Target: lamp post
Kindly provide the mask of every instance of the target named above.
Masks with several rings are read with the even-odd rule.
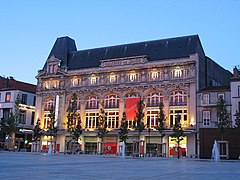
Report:
[[[148,150],[149,158],[150,156],[150,134],[151,130],[149,126],[148,131],[149,135],[148,133],[149,137],[149,145]]]

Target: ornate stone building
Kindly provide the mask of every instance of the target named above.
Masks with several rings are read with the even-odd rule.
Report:
[[[134,119],[134,115],[137,101],[140,97],[144,99],[145,104],[144,113],[144,121],[146,128],[141,134],[140,139],[144,141],[142,149],[145,153],[149,152],[155,156],[161,147],[161,153],[171,156],[175,154],[176,146],[174,139],[170,137],[177,115],[181,115],[181,122],[185,135],[184,139],[181,143],[181,153],[188,156],[198,154],[197,149],[198,142],[197,111],[197,92],[201,89],[211,85],[214,82],[220,85],[229,85],[228,77],[231,73],[224,70],[218,65],[206,58],[200,41],[198,35],[189,36],[121,45],[76,51],[77,49],[74,40],[68,37],[62,37],[57,39],[42,70],[39,71],[36,77],[38,81],[37,90],[36,119],[40,118],[42,128],[47,129],[49,119],[48,115],[50,106],[55,106],[57,113],[58,124],[60,129],[57,136],[57,150],[62,152],[66,149],[66,145],[70,134],[66,131],[67,109],[73,92],[78,96],[77,103],[78,111],[81,116],[82,126],[84,129],[80,142],[82,150],[86,153],[95,153],[99,150],[97,145],[100,141],[97,135],[97,130],[99,111],[100,107],[104,109],[106,113],[109,133],[103,137],[105,153],[114,154],[120,152],[120,147],[118,129],[120,126],[123,112],[126,112],[128,124],[130,129],[126,152],[131,155],[133,141],[138,139],[138,132],[132,129]],[[157,124],[156,120],[158,115],[160,102],[164,103],[164,111],[167,117],[165,135],[162,140],[159,133],[155,128]],[[45,149],[48,147],[50,140],[48,136],[43,136],[41,140],[41,147]],[[213,71],[217,73],[221,71],[224,76],[220,78],[214,75]]]

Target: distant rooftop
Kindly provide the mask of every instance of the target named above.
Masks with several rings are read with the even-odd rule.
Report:
[[[3,77],[0,76],[0,91],[13,90],[17,90],[33,93],[35,94],[36,92],[36,85],[31,84],[15,80],[15,79],[11,77],[7,78]]]

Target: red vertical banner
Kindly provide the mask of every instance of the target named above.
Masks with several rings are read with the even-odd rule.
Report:
[[[137,107],[137,105],[140,99],[139,97],[135,97],[133,98],[126,98],[126,120],[134,120],[136,115]]]

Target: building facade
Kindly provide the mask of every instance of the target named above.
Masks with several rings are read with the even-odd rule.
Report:
[[[29,150],[30,152],[31,147],[32,135],[32,131],[34,124],[35,113],[36,89],[36,85],[34,85],[16,80],[11,77],[10,78],[6,78],[0,77],[0,119],[7,119],[10,117],[10,113],[14,114],[15,104],[16,100],[18,96],[20,97],[19,112],[19,119],[17,124],[17,132],[14,133],[13,137],[1,137],[7,139],[1,139],[1,142],[5,142],[4,144],[5,148],[9,148],[8,146],[9,142],[7,141],[12,140],[15,146],[14,148],[17,149],[22,149]]]
[[[36,116],[35,120],[40,119],[42,129],[48,130],[50,107],[54,107],[56,111],[59,130],[57,136],[57,151],[64,152],[70,137],[66,129],[67,115],[67,110],[73,93],[77,95],[77,107],[81,117],[82,125],[84,129],[80,142],[82,150],[86,153],[96,153],[100,150],[98,145],[101,141],[97,136],[97,132],[99,109],[103,108],[106,113],[108,128],[108,134],[103,137],[104,147],[104,153],[111,154],[115,154],[120,152],[119,131],[123,112],[126,112],[127,119],[129,130],[129,137],[126,144],[126,152],[131,154],[133,141],[138,140],[138,132],[133,129],[136,104],[141,97],[144,101],[144,123],[146,127],[139,138],[143,141],[142,150],[145,153],[149,152],[153,155],[156,155],[159,147],[162,147],[161,151],[168,156],[174,156],[176,151],[176,143],[170,135],[172,134],[172,128],[179,114],[181,118],[181,124],[184,130],[185,137],[181,144],[181,154],[189,156],[198,153],[198,143],[197,100],[197,92],[202,89],[208,86],[221,85],[229,85],[229,78],[232,74],[222,68],[209,58],[205,56],[199,37],[197,35],[144,42],[76,51],[77,50],[74,40],[68,37],[62,37],[57,39],[42,69],[38,71],[37,80]],[[163,131],[165,135],[162,139],[156,128],[160,102],[164,103],[164,109],[167,119],[166,123],[167,129]],[[49,136],[46,135],[41,137],[41,148],[45,150],[49,147],[51,140]],[[220,73],[222,77],[215,75]]]

